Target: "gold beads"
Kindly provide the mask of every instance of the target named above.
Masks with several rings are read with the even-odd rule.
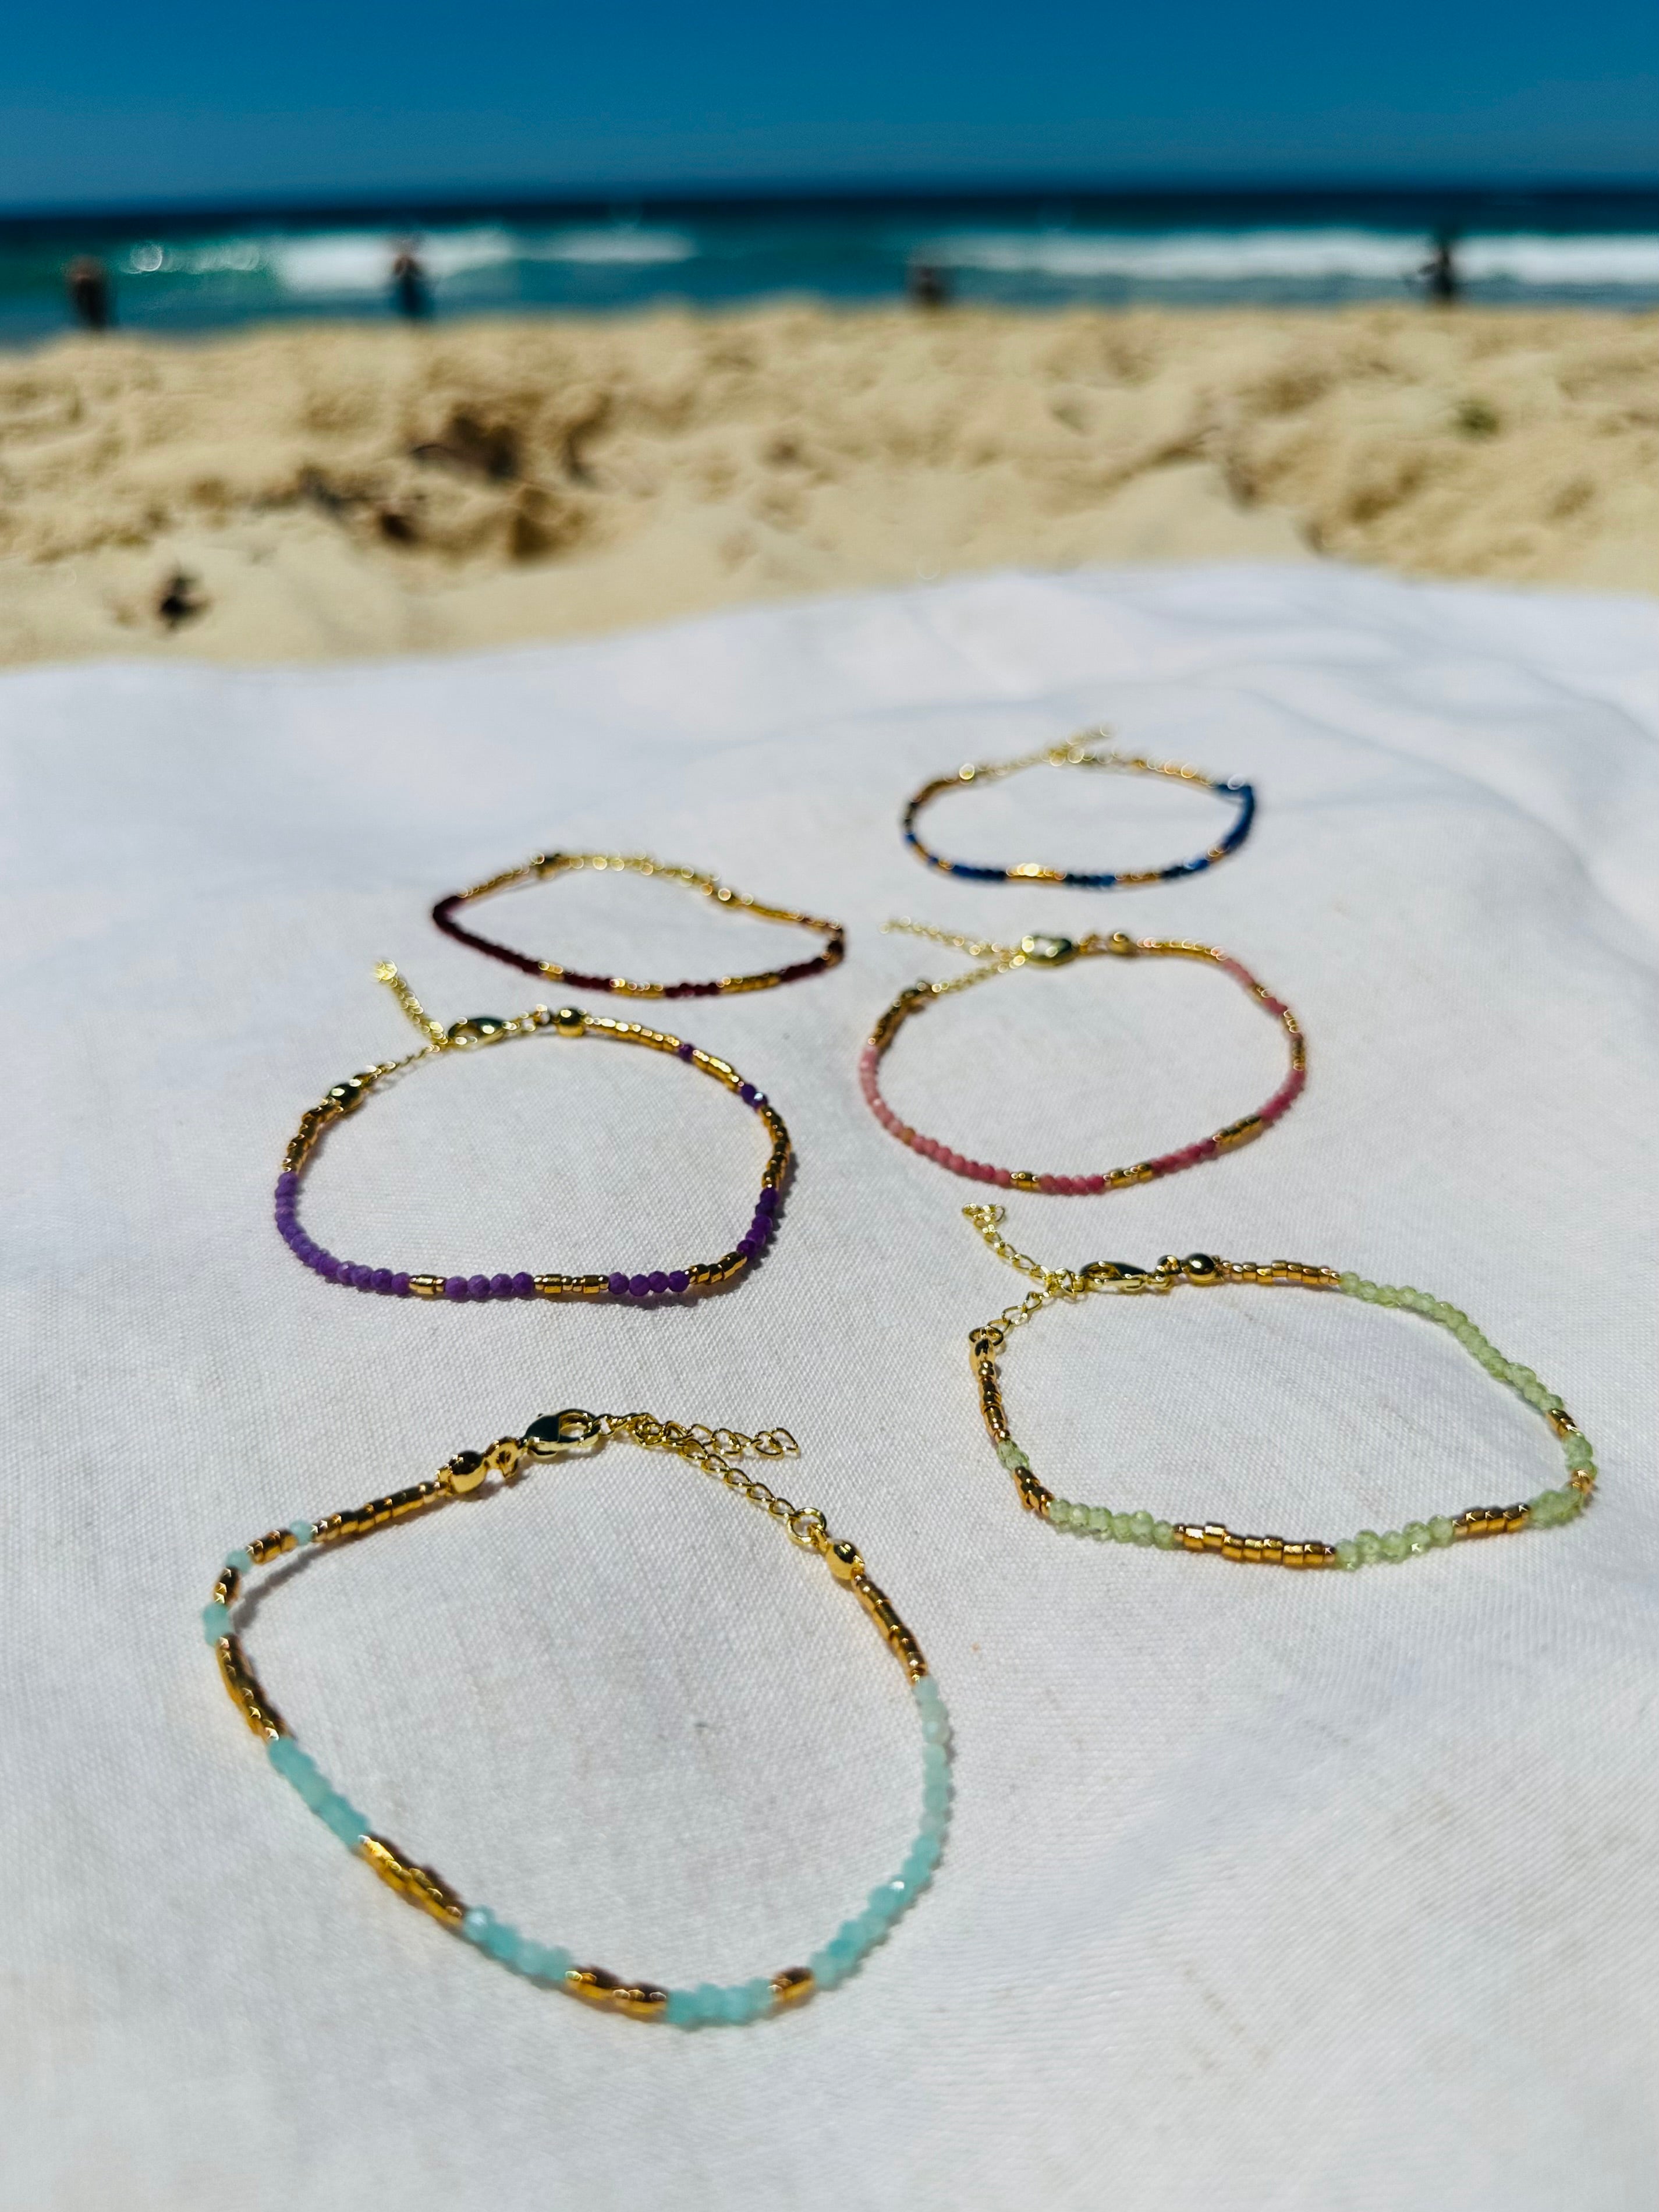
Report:
[[[487,1471],[483,1455],[475,1451],[463,1451],[452,1457],[441,1472],[439,1480],[445,1488],[456,1497],[468,1495],[477,1491],[484,1481]]]
[[[825,1546],[824,1556],[831,1573],[838,1582],[850,1584],[865,1572],[864,1560],[856,1546],[850,1540],[833,1540]]]
[[[363,1837],[359,1852],[382,1881],[416,1906],[445,1924],[458,1928],[465,1915],[465,1907],[459,1898],[431,1870],[413,1863],[386,1839],[372,1834]]]
[[[583,1009],[571,1005],[556,1009],[552,1017],[552,1024],[559,1036],[580,1038],[586,1032],[587,1018]]]
[[[792,1967],[781,1971],[771,1978],[774,2007],[780,2011],[799,2006],[811,1997],[816,1986],[814,1976],[810,1969],[804,1967]]]

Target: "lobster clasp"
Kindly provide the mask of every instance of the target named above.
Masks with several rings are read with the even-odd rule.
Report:
[[[526,1427],[523,1441],[534,1457],[551,1457],[559,1450],[594,1440],[602,1433],[599,1417],[583,1409],[568,1408],[538,1418]]]
[[[1025,963],[1049,967],[1065,964],[1077,956],[1078,947],[1071,939],[1052,934],[1037,933],[1023,936],[1019,945],[1019,951]]]

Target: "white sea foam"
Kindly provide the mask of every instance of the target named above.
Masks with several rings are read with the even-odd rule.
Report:
[[[643,229],[621,225],[556,234],[522,248],[524,258],[580,264],[639,265],[681,262],[695,258],[699,251],[696,240],[675,231]]]
[[[284,289],[301,295],[336,296],[382,292],[390,281],[392,263],[401,240],[380,233],[337,233],[270,240],[266,249],[272,270]],[[437,283],[485,268],[507,264],[520,257],[520,246],[511,232],[499,227],[418,235],[415,247],[426,274]]]
[[[1431,244],[1425,235],[1330,228],[1157,233],[1012,232],[943,234],[918,248],[918,258],[959,269],[1076,281],[1111,277],[1169,284],[1351,280],[1367,283],[1407,280],[1420,270]],[[1509,280],[1528,287],[1659,287],[1659,235],[1611,235],[1565,237],[1516,234],[1472,236],[1456,245],[1457,266],[1472,281]]]

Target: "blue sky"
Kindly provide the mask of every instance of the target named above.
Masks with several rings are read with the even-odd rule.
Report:
[[[569,8],[552,0],[475,0],[465,7],[293,0],[255,9],[177,0],[159,11],[89,0],[82,6],[11,10],[0,83],[0,204],[9,207],[178,198],[425,190],[900,180],[1519,178],[1659,177],[1659,8],[1655,0],[1403,0],[1384,8],[1206,0],[1093,4],[782,0]]]

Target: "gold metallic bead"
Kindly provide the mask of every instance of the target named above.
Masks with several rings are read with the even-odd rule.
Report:
[[[1224,1534],[1221,1552],[1224,1557],[1235,1561],[1242,1561],[1246,1558],[1245,1546],[1248,1540],[1227,1529]]]
[[[1207,1551],[1218,1553],[1222,1551],[1230,1534],[1223,1523],[1204,1524],[1202,1531],[1202,1547]]]
[[[441,1470],[439,1480],[452,1494],[460,1497],[476,1492],[484,1481],[487,1471],[483,1455],[475,1451],[463,1451],[454,1455]]]
[[[240,1583],[240,1577],[237,1570],[226,1565],[221,1571],[213,1586],[212,1596],[215,1602],[228,1606],[234,1601]]]
[[[635,2020],[652,2021],[660,2018],[665,2011],[668,2001],[668,1991],[654,1985],[635,1984],[624,1985],[615,1991],[611,2001],[613,2009]]]
[[[506,1437],[499,1439],[488,1449],[483,1456],[486,1467],[508,1482],[517,1477],[526,1456],[526,1448],[522,1440],[514,1437]]]
[[[1037,1171],[1015,1170],[1011,1173],[1011,1182],[1012,1187],[1028,1192],[1037,1191],[1041,1186],[1041,1179]]]
[[[1181,1545],[1190,1552],[1198,1553],[1206,1549],[1205,1530],[1201,1525],[1176,1523],[1175,1527],[1175,1534]]]
[[[349,1114],[360,1106],[370,1086],[371,1079],[358,1074],[331,1086],[325,1096],[325,1103],[332,1107],[340,1114]]]
[[[1508,1507],[1505,1522],[1506,1532],[1514,1533],[1525,1528],[1530,1520],[1531,1513],[1530,1506],[1524,1503],[1517,1503]]]
[[[1014,1477],[1021,1504],[1024,1510],[1046,1516],[1054,1494],[1045,1487],[1029,1469],[1015,1470]]]
[[[444,1295],[445,1277],[431,1274],[414,1274],[410,1279],[411,1294],[428,1299],[441,1297]]]
[[[1594,1492],[1596,1480],[1596,1471],[1593,1467],[1574,1470],[1568,1477],[1568,1484],[1587,1498]]]
[[[771,1978],[774,2005],[779,2011],[798,2006],[811,1998],[816,1986],[814,1976],[809,1968],[798,1966],[783,1970]]]
[[[447,1926],[457,1927],[464,1917],[465,1909],[460,1899],[432,1870],[415,1864],[385,1838],[368,1834],[362,1841],[359,1852],[380,1879],[407,1900]]]
[[[570,1994],[599,2008],[609,2009],[617,1991],[624,1986],[617,1977],[598,1966],[571,1967],[563,1978],[563,1985]]]
[[[250,1559],[254,1565],[262,1565],[270,1559],[295,1548],[296,1540],[288,1529],[281,1529],[265,1534],[250,1542],[247,1547]]]
[[[865,1573],[865,1564],[856,1545],[848,1539],[832,1540],[825,1548],[824,1556],[833,1576],[840,1582],[849,1584]]]
[[[217,1640],[214,1649],[224,1686],[252,1734],[268,1740],[288,1732],[276,1710],[268,1703],[235,1634],[228,1634]]]
[[[1563,1438],[1577,1432],[1577,1424],[1570,1414],[1564,1409],[1555,1409],[1547,1413],[1546,1418],[1558,1437]]]
[[[1214,1256],[1200,1253],[1194,1253],[1185,1256],[1180,1263],[1182,1271],[1188,1280],[1199,1284],[1214,1284],[1222,1279],[1222,1265]]]
[[[1261,1539],[1263,1564],[1283,1565],[1285,1547],[1285,1540],[1281,1537],[1269,1534]]]
[[[977,1360],[991,1360],[1006,1343],[1006,1334],[1000,1327],[992,1324],[971,1331],[969,1340],[971,1354]]]
[[[1263,1564],[1265,1557],[1265,1540],[1259,1535],[1247,1534],[1241,1539],[1241,1556],[1247,1564]]]
[[[1304,1546],[1304,1565],[1310,1568],[1326,1568],[1334,1565],[1336,1558],[1334,1547],[1317,1540],[1309,1540]]]
[[[558,1008],[552,1016],[553,1026],[561,1036],[580,1037],[586,1031],[587,1018],[583,1009],[572,1006]]]

